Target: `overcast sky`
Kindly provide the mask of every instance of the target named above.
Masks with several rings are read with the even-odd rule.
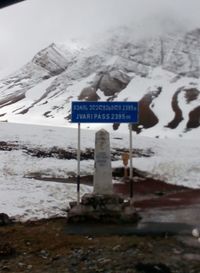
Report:
[[[12,67],[14,70],[24,64],[32,58],[36,52],[47,46],[53,42],[63,42],[69,39],[78,37],[85,38],[90,37],[116,26],[125,24],[130,25],[136,22],[141,24],[145,21],[151,20],[149,18],[159,19],[164,25],[168,18],[176,21],[190,28],[200,26],[200,0],[29,0],[0,10],[0,71]]]

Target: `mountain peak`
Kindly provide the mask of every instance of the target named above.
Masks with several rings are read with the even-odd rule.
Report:
[[[85,44],[76,40],[66,42],[62,44],[58,43],[53,43],[36,54],[32,60],[18,72],[0,82],[0,115],[9,120],[28,120],[28,122],[36,116],[45,123],[65,124],[70,117],[71,100],[135,100],[140,102],[141,114],[140,123],[146,131],[154,127],[164,131],[176,129],[180,133],[185,132],[189,129],[198,127],[200,116],[199,110],[200,70],[199,56],[200,52],[200,32],[198,28],[186,33],[173,32],[148,36],[139,35],[132,28],[122,27],[109,33],[99,40],[92,44]],[[188,101],[184,96],[190,97],[190,92],[193,99]]]

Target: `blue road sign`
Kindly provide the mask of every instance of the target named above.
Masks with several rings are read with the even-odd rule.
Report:
[[[130,102],[122,101],[123,102],[116,101],[108,102],[78,101],[74,101],[73,103],[72,101],[71,122],[74,123],[137,123],[138,121],[139,115],[138,102]]]

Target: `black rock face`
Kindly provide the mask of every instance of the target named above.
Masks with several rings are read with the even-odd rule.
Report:
[[[136,268],[138,272],[145,273],[172,273],[172,272],[169,267],[164,264],[160,263],[156,264],[150,263],[139,263],[134,267]]]
[[[8,215],[4,213],[0,213],[0,226],[3,226],[11,224],[12,221],[11,220]]]

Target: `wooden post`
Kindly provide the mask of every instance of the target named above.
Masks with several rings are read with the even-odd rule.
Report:
[[[122,158],[124,166],[124,178],[125,180],[128,176],[127,167],[128,166],[129,154],[127,153],[123,153],[122,156]]]

